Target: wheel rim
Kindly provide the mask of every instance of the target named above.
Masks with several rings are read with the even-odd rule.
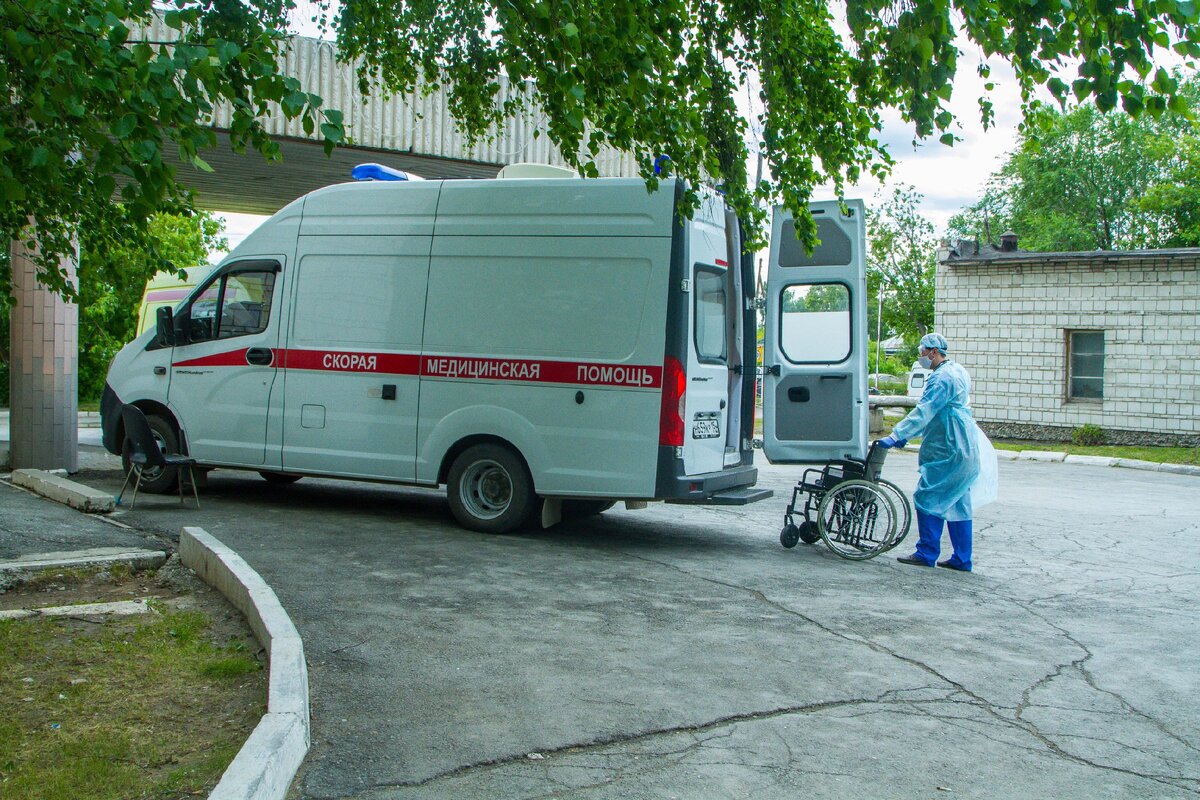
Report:
[[[464,473],[460,485],[460,500],[467,511],[476,518],[490,520],[501,516],[509,507],[513,498],[513,486],[511,477],[506,469],[496,461],[488,460],[481,460],[470,465]]]
[[[819,529],[822,537],[831,550],[842,557],[854,560],[870,558],[887,548],[895,532],[896,518],[892,503],[880,489],[857,482],[841,485],[826,495],[819,507]]]
[[[150,467],[145,467],[137,468],[142,480],[152,482],[158,479],[163,473],[163,467],[159,466]],[[159,432],[152,429],[151,433],[155,442],[159,449],[163,454],[167,454],[166,444],[165,440]]]

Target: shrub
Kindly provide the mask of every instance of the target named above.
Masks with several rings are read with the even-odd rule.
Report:
[[[1075,429],[1072,434],[1072,441],[1075,445],[1082,446],[1093,446],[1105,444],[1106,437],[1104,431],[1100,426],[1093,424],[1085,424]]]

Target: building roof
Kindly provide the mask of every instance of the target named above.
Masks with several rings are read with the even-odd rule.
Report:
[[[1190,257],[1200,259],[1200,248],[1178,248],[1131,250],[1120,251],[1108,250],[1041,252],[1029,251],[1018,248],[1007,250],[993,243],[981,244],[974,240],[960,240],[956,243],[944,242],[938,253],[938,262],[957,265],[990,264],[1028,265],[1050,262],[1116,262],[1139,259],[1170,259]]]

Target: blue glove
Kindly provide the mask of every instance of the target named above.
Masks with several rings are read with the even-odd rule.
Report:
[[[877,441],[877,445],[886,449],[896,447],[902,448],[907,444],[907,440],[900,440],[891,435]]]

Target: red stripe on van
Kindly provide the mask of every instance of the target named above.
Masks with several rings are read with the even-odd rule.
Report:
[[[362,372],[415,376],[419,374],[420,358],[417,354],[378,353],[342,351],[292,350],[282,351],[281,366],[290,369],[321,371]]]
[[[722,259],[715,259],[716,266],[727,267],[729,266],[727,261]]]
[[[479,358],[446,356],[423,356],[420,375],[428,377],[459,378],[482,380],[509,380],[527,382],[660,388],[662,380],[662,368],[657,366],[623,365],[512,359]]]
[[[247,348],[241,349],[172,363],[172,367],[198,367],[221,366],[248,366],[246,359]],[[278,351],[275,351],[276,362],[278,359]]]
[[[662,387],[663,368],[659,366],[466,357],[445,355],[421,356],[409,353],[386,353],[310,350],[278,350],[274,351],[274,364],[287,369],[405,375],[460,380],[507,381],[658,389]],[[246,366],[246,348],[173,363],[174,367]]]

